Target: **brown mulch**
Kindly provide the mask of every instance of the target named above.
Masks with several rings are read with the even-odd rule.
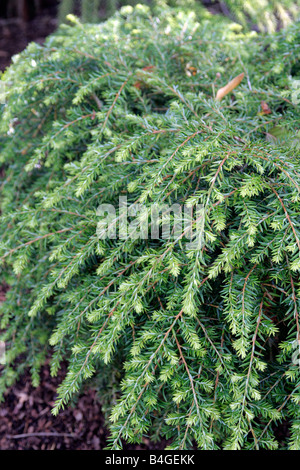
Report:
[[[66,372],[66,365],[59,371],[59,375],[54,378],[50,376],[48,362],[41,370],[41,385],[36,388],[32,387],[29,372],[22,376],[16,384],[6,394],[4,403],[0,403],[0,450],[102,450],[106,447],[108,432],[105,427],[103,414],[95,390],[90,389],[80,396],[75,406],[69,406],[55,417],[51,414],[51,410],[54,405],[57,387],[64,377]],[[139,445],[124,444],[124,450],[163,450],[167,443],[163,440],[155,444],[144,438],[143,443]]]
[[[96,390],[88,389],[81,394],[74,406],[69,406],[60,412],[58,416],[53,416],[51,412],[57,395],[57,388],[64,378],[67,370],[67,363],[63,364],[56,377],[50,377],[49,359],[41,369],[40,384],[36,389],[32,386],[29,370],[21,377],[16,384],[7,391],[4,402],[0,404],[0,450],[100,450],[106,448],[108,432],[105,426],[104,418]],[[148,438],[144,438],[142,443],[138,445],[124,444],[124,450],[163,450],[168,443],[163,439],[157,443],[151,442]],[[9,287],[3,283],[0,287],[0,302],[4,302],[6,293]]]
[[[4,403],[0,404],[0,450],[96,450],[103,449],[106,445],[106,437],[107,433],[104,427],[104,420],[95,390],[90,390],[79,399],[75,408],[68,408],[64,410],[55,418],[51,413],[56,395],[56,388],[62,379],[61,375],[65,376],[65,370],[60,371],[59,377],[52,378],[47,365],[42,368],[42,376],[41,385],[37,388],[32,387],[29,374],[24,375],[15,386],[7,392]]]
[[[56,377],[51,377],[49,367],[49,359],[41,370],[41,379],[40,384],[36,389],[32,386],[29,370],[20,378],[16,384],[7,391],[4,402],[0,404],[0,450],[100,450],[106,448],[108,432],[105,426],[104,418],[96,390],[88,389],[80,395],[75,405],[69,406],[60,412],[58,416],[53,416],[51,412],[57,395],[57,388],[66,375],[67,365],[63,364]],[[142,444],[138,445],[124,444],[124,450],[163,450],[167,444],[166,440],[162,440],[158,443],[153,443],[145,437]],[[0,302],[4,301],[8,286],[3,283],[0,287]]]
[[[3,285],[0,285],[0,302],[3,302],[5,299],[5,294],[8,289],[8,285],[7,287],[5,284],[1,284]]]

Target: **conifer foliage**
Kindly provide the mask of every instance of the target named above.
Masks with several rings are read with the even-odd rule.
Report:
[[[64,25],[42,45],[31,44],[5,73],[6,100],[1,113],[0,162],[4,169],[1,187],[1,280],[11,286],[0,312],[1,340],[6,342],[6,365],[2,367],[0,382],[1,393],[29,366],[35,386],[39,383],[39,370],[50,353],[52,374],[56,375],[62,361],[68,361],[68,372],[58,391],[54,415],[73,400],[85,385],[98,387],[110,431],[109,448],[120,449],[123,441],[140,443],[143,437],[170,439],[170,449],[190,449],[195,443],[199,449],[253,449],[300,448],[299,375],[300,166],[299,101],[300,77],[300,23],[272,35],[247,33],[229,20],[165,8],[155,16],[145,6],[125,7],[104,24],[85,26],[74,18],[71,26]],[[119,197],[126,195],[129,209],[141,203],[149,214],[154,203],[202,204],[204,208],[204,244],[187,250],[185,230],[176,238],[101,238],[97,233],[99,204],[119,205]],[[221,99],[216,99],[217,91],[243,73],[241,82]],[[289,436],[277,443],[276,428],[283,419],[289,424]]]

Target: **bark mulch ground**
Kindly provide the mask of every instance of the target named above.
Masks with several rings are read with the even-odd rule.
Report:
[[[56,417],[50,414],[53,407],[56,395],[56,388],[63,377],[52,378],[46,365],[42,370],[42,376],[41,385],[37,388],[32,387],[29,374],[25,374],[8,392],[4,403],[0,405],[0,450],[96,450],[103,449],[106,445],[106,437],[107,433],[104,427],[104,420],[99,402],[97,400],[95,391],[91,390],[79,399],[75,408],[69,408],[63,411]],[[65,370],[61,370],[60,375],[65,376]]]
[[[51,377],[49,367],[49,360],[41,370],[41,378],[40,387],[33,388],[29,371],[24,374],[13,387],[7,391],[4,402],[0,404],[0,450],[100,450],[106,448],[108,432],[105,427],[103,415],[96,391],[92,389],[86,390],[79,398],[74,406],[69,406],[55,417],[50,413],[57,395],[56,389],[66,375],[67,365],[63,364],[56,377]],[[154,449],[159,450],[164,449],[167,444],[165,440],[155,444],[145,438],[141,445],[124,445],[124,450],[149,450]],[[5,294],[8,288],[6,285],[0,285],[0,302],[5,301]]]
[[[47,36],[53,32],[57,26],[57,1],[53,1],[53,6],[50,6],[41,10],[40,14],[31,19],[27,22],[24,22],[17,18],[4,18],[0,16],[0,71],[4,71],[6,67],[10,66],[12,56],[24,50],[29,43],[33,41],[42,44]]]
[[[41,385],[36,388],[32,387],[29,372],[22,376],[15,386],[8,390],[5,398],[5,402],[0,404],[0,450],[100,450],[106,448],[108,432],[105,427],[101,406],[97,398],[96,391],[91,389],[86,391],[78,400],[74,407],[68,407],[55,417],[50,413],[55,401],[57,387],[64,377],[66,372],[66,365],[61,369],[58,376],[54,378],[50,376],[48,363],[41,370]],[[145,438],[142,445],[124,445],[124,450],[164,449],[167,443],[163,440],[155,444]]]

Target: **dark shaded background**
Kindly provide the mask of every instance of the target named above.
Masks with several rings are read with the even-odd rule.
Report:
[[[32,41],[42,43],[46,37],[56,29],[57,25],[57,14],[58,0],[0,0],[0,70],[2,71],[10,64],[11,58],[14,54],[18,53],[25,49],[28,43]]]

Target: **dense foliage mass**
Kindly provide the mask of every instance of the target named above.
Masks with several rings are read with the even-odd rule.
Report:
[[[87,384],[97,386],[109,420],[111,449],[119,449],[123,441],[140,442],[143,436],[171,439],[170,449],[189,449],[196,442],[198,449],[277,449],[276,428],[283,419],[290,425],[289,437],[279,443],[282,448],[300,449],[299,377],[300,241],[300,137],[299,133],[300,23],[272,35],[244,34],[241,27],[224,19],[167,9],[154,18],[145,6],[124,9],[103,25],[64,26],[42,46],[31,44],[5,73],[6,103],[2,108],[0,161],[5,173],[1,186],[1,279],[11,286],[1,307],[1,340],[6,341],[7,363],[2,369],[0,383],[2,393],[29,366],[34,384],[38,385],[40,368],[51,351],[51,372],[55,376],[62,361],[69,361],[68,373],[59,388],[55,414]],[[204,245],[188,248],[184,229],[177,238],[141,239],[133,237],[111,239],[99,236],[99,203],[119,205],[119,196],[126,196],[131,210],[141,202],[149,213],[154,203],[204,205]],[[219,101],[217,91],[243,72],[242,82]],[[144,216],[134,220],[137,232]]]

